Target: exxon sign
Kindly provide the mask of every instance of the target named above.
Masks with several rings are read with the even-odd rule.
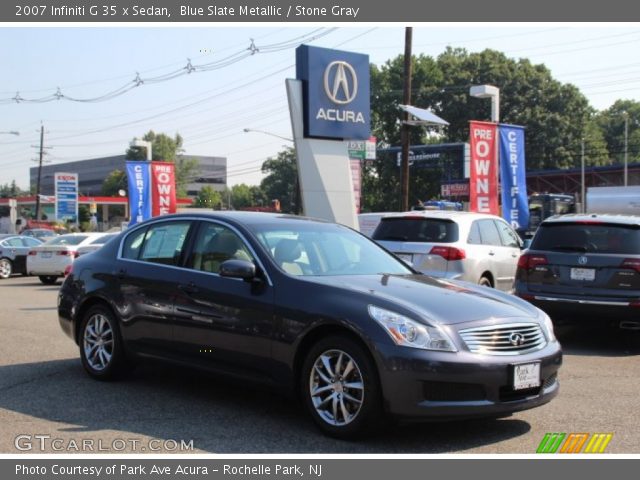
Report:
[[[304,133],[305,137],[365,140],[370,137],[370,102],[369,57],[365,55],[304,45],[300,45],[296,51],[297,79],[303,82],[304,121]]]

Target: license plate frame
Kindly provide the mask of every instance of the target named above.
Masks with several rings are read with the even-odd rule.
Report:
[[[596,270],[592,268],[574,268],[576,267],[570,269],[570,276],[571,280],[590,282],[595,281],[596,274]]]
[[[51,258],[52,256],[52,252],[41,252],[41,258]]]
[[[530,362],[518,364],[511,364],[511,386],[513,390],[517,391],[540,387],[541,385],[541,362]]]

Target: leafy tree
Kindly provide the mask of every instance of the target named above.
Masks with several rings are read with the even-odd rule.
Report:
[[[255,203],[252,192],[251,188],[247,185],[243,183],[235,185],[231,188],[231,200],[232,204],[235,209],[239,209],[255,205]]]
[[[297,169],[295,149],[289,147],[278,153],[276,157],[269,158],[262,164],[262,173],[267,175],[261,182],[260,187],[266,198],[270,202],[276,199],[280,201],[282,211],[286,213],[300,213],[301,210],[298,190]]]
[[[27,191],[25,191],[18,187],[16,182],[14,178],[10,183],[4,184],[0,186],[0,198],[13,198],[24,195],[28,195],[30,193]]]
[[[176,188],[177,197],[187,197],[187,187],[189,183],[192,183],[197,180],[200,172],[197,160],[195,158],[179,156],[175,162]]]
[[[220,209],[222,204],[222,197],[220,192],[216,191],[213,187],[209,185],[205,185],[201,189],[196,198],[194,206],[204,208]]]
[[[122,170],[114,170],[106,177],[102,185],[101,191],[102,195],[109,196],[118,196],[120,190],[124,190],[126,192],[128,188],[127,180],[125,172]]]
[[[603,133],[607,146],[612,158],[617,163],[623,163],[624,159],[624,149],[625,143],[624,139],[625,119],[625,115],[627,117],[628,127],[628,137],[627,141],[628,157],[629,162],[640,162],[640,102],[632,100],[617,100],[612,106],[607,109],[600,112],[597,116],[596,121]]]

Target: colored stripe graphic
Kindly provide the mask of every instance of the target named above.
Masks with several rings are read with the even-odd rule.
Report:
[[[543,453],[541,454],[550,453],[555,453],[564,439],[566,435],[565,433],[546,433],[538,447],[535,453]]]
[[[569,434],[560,451],[560,453],[580,453],[583,446],[589,437],[589,433],[572,433]]]
[[[586,448],[584,453],[603,453],[608,445],[612,438],[613,434],[609,433],[601,433],[593,435]]]

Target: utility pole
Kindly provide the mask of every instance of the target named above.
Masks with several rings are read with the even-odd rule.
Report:
[[[628,112],[624,112],[625,127],[624,132],[624,187],[628,186],[628,123],[629,117]]]
[[[409,210],[409,164],[410,128],[408,123],[409,117],[408,112],[404,111],[402,116],[401,133],[402,154],[401,165],[401,211],[405,211]],[[404,72],[403,105],[411,105],[412,67],[412,27],[406,27],[405,32]]]
[[[40,199],[41,179],[44,151],[44,126],[41,124],[40,137],[39,158],[39,162],[37,178],[36,191],[36,221],[40,221]]]
[[[585,144],[584,137],[581,141],[581,195],[582,209],[582,213],[586,213],[585,182]]]

